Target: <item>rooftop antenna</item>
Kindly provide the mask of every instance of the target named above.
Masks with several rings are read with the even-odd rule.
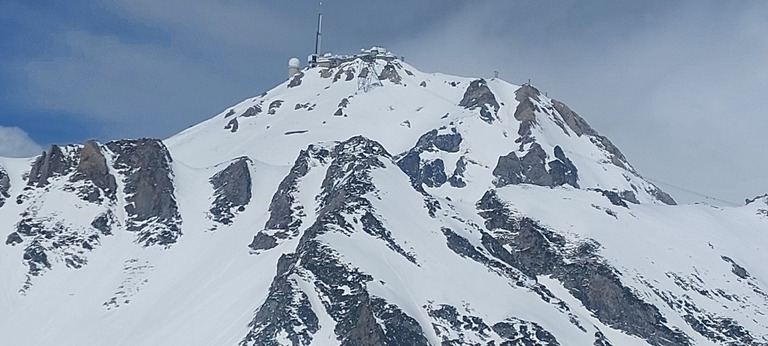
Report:
[[[321,41],[322,13],[322,0],[318,3],[320,4],[320,8],[318,16],[318,22],[316,35],[315,50],[315,55],[319,54],[320,52]]]

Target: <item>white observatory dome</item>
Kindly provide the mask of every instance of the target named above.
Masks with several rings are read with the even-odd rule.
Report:
[[[291,78],[299,72],[300,68],[300,61],[298,58],[294,57],[289,59],[288,64],[288,76],[289,80]]]

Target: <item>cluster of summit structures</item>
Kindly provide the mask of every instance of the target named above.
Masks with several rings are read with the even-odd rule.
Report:
[[[386,49],[386,48],[375,46],[370,49],[361,49],[360,54],[348,55],[338,55],[330,53],[321,54],[312,54],[307,57],[307,65],[311,68],[315,67],[332,68],[337,67],[343,63],[351,61],[359,58],[365,62],[372,63],[377,59],[386,60],[384,61],[390,62],[398,58]],[[297,58],[291,58],[288,63],[288,78],[290,79],[300,71],[300,60]]]

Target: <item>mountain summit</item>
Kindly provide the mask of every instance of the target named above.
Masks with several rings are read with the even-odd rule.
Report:
[[[183,344],[221,345],[768,345],[768,276],[763,253],[768,247],[768,197],[759,197],[742,207],[676,206],[672,197],[642,177],[614,144],[563,103],[549,98],[530,85],[515,86],[499,79],[467,78],[419,71],[379,47],[355,55],[325,56],[299,71],[292,59],[290,79],[166,140],[144,139],[52,147],[36,159],[0,158],[0,230],[5,231],[5,246],[0,246],[1,301],[0,332],[9,345]]]

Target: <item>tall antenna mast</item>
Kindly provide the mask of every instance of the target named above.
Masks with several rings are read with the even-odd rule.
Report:
[[[321,43],[321,39],[322,15],[322,1],[320,1],[320,10],[318,16],[318,25],[316,34],[315,55],[319,54],[320,50]]]

